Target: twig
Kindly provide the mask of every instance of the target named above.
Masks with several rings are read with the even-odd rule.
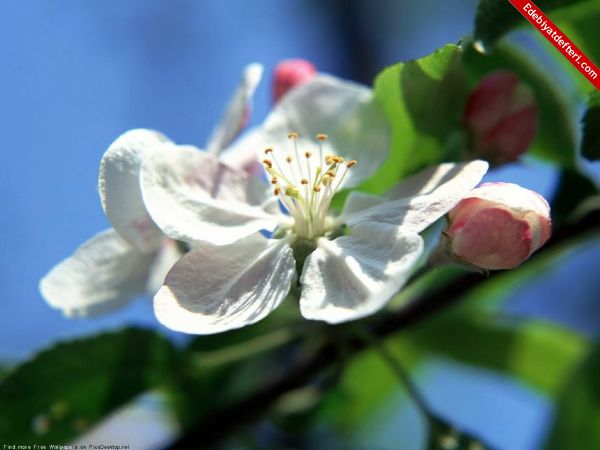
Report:
[[[255,421],[277,401],[284,394],[310,383],[319,373],[328,368],[337,360],[338,351],[336,342],[326,342],[309,357],[293,365],[286,373],[269,381],[260,389],[238,402],[224,406],[214,411],[194,427],[188,430],[171,445],[170,449],[182,449],[207,448],[229,436],[238,429]],[[467,273],[412,302],[396,312],[384,317],[370,327],[371,333],[381,338],[410,327],[424,320],[455,303],[464,295],[488,278],[476,273]],[[576,223],[568,225],[555,231],[551,240],[531,258],[534,259],[572,238],[581,237],[587,233],[600,230],[600,211],[594,211]],[[348,341],[350,352],[357,352],[365,348],[365,343],[357,338]],[[497,276],[493,272],[490,277]]]

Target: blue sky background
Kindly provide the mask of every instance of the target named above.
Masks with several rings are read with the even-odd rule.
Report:
[[[17,360],[56,340],[128,324],[156,325],[148,298],[135,301],[126,310],[93,320],[67,320],[45,303],[38,293],[38,281],[48,270],[88,238],[109,225],[100,208],[96,185],[99,160],[110,143],[124,130],[140,127],[159,129],[178,143],[204,144],[237,83],[243,66],[256,60],[266,65],[266,77],[257,93],[252,123],[259,123],[270,107],[271,71],[278,60],[299,56],[313,61],[321,71],[368,82],[374,73],[355,62],[365,51],[347,44],[358,36],[370,44],[368,67],[378,69],[399,60],[422,56],[448,42],[456,42],[472,28],[475,0],[350,2],[359,14],[350,17],[346,8],[334,8],[344,1],[290,0],[231,0],[207,2],[177,0],[81,1],[20,0],[0,4],[0,166],[1,232],[0,298],[3,304],[0,328],[0,359]],[[596,275],[600,254],[598,244],[580,250],[567,262],[516,295],[513,306],[524,313],[549,316],[582,327],[591,335],[598,329],[599,308],[592,302],[600,285]],[[488,382],[478,377],[498,404],[497,414],[514,424],[511,450],[533,449],[550,410],[548,405],[502,383]],[[491,176],[495,179],[518,182],[549,196],[556,178],[551,168],[536,169],[533,176],[527,166],[514,166]],[[436,400],[446,412],[458,415],[473,406],[466,416],[486,435],[506,438],[504,431],[481,404],[452,407],[461,394]],[[448,375],[430,376],[432,392],[442,378],[443,385],[465,395],[473,384],[451,375],[461,371],[452,367]],[[559,305],[566,300],[575,305],[565,318]]]

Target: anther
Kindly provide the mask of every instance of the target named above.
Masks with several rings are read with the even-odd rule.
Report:
[[[325,174],[328,176],[332,178],[335,178],[336,174],[332,171],[329,171]]]
[[[272,177],[271,182],[272,184],[276,184],[278,183],[278,179],[276,177]]]
[[[281,189],[278,187],[276,187],[273,191],[274,195],[277,196],[281,193]]]
[[[313,187],[313,191],[317,193],[320,192],[321,189],[320,186],[317,185]]]
[[[313,155],[312,154],[310,151],[306,151],[305,153],[305,157],[308,158],[309,158]]]
[[[290,139],[294,139],[292,140],[298,139],[299,136],[297,132],[291,132],[288,134],[288,138]]]
[[[293,162],[292,161],[292,157],[289,155],[287,156],[286,157],[286,161],[289,163]]]
[[[357,161],[356,160],[352,160],[348,162],[347,165],[348,168],[352,167],[357,164]]]
[[[269,168],[273,167],[272,166],[272,162],[270,160],[266,159],[262,161],[263,164]]]
[[[322,141],[324,141],[328,139],[328,136],[326,134],[320,133],[316,135],[317,140]]]
[[[310,182],[306,179],[304,178],[302,179],[301,180],[301,184],[306,185]]]
[[[266,148],[264,151],[265,154],[268,154],[273,152],[273,149],[269,147],[270,148]]]

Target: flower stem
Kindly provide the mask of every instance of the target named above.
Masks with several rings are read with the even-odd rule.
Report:
[[[381,357],[388,365],[405,388],[412,400],[429,424],[432,425],[439,421],[421,394],[408,373],[405,369],[384,344],[382,340],[372,334],[367,327],[358,324],[357,328],[358,334],[364,341],[378,352]]]

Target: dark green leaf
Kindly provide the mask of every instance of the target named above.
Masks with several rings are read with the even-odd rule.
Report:
[[[183,369],[172,379],[167,388],[168,397],[183,429],[193,426],[217,408],[221,408],[249,394],[252,390],[260,387],[275,373],[282,370],[297,340],[297,330],[286,315],[279,311],[266,319],[250,326],[214,335],[198,336],[189,343],[183,355]],[[304,338],[301,342],[310,341]],[[292,305],[296,310],[298,305]]]
[[[520,12],[506,0],[480,0],[477,9],[475,19],[475,25],[474,38],[482,48],[487,48],[494,44],[496,40],[515,27],[527,23],[526,19],[522,17]],[[536,5],[546,13],[558,8],[568,5],[580,2],[582,0],[537,0]]]
[[[582,130],[583,134],[581,146],[582,155],[589,160],[594,161],[600,160],[600,91],[595,91],[591,96],[588,103],[588,108],[586,111],[582,120]]]
[[[597,344],[579,369],[574,375],[563,391],[558,404],[557,414],[545,447],[546,450],[585,449],[600,449],[600,345]]]
[[[500,44],[487,54],[483,55],[470,46],[465,49],[463,61],[465,67],[469,73],[474,84],[488,73],[502,69],[510,70],[516,74],[533,89],[539,108],[539,131],[533,143],[529,153],[568,168],[575,168],[576,142],[574,128],[574,124],[572,119],[575,115],[558,86],[533,62],[524,54],[512,46],[504,44]]]
[[[151,331],[133,328],[58,344],[38,354],[31,360],[16,368],[0,382],[0,436],[7,442],[30,444],[65,443],[75,438],[100,419],[144,392],[164,383],[174,363],[176,356],[173,348],[167,340]]]
[[[573,220],[579,211],[579,206],[588,199],[598,194],[598,187],[588,178],[577,170],[565,169],[561,173],[558,185],[554,195],[551,209],[552,213],[553,224],[556,225]]]

